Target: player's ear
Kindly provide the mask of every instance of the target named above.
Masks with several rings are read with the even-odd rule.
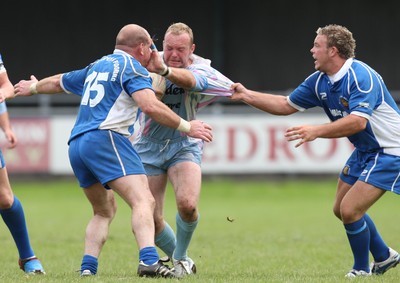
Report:
[[[339,54],[339,51],[336,46],[333,46],[329,48],[329,50],[332,56],[336,54],[336,53]]]

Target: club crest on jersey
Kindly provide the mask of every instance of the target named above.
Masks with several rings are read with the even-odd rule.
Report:
[[[349,175],[350,169],[349,165],[345,165],[345,166],[342,171],[343,175],[349,176],[347,175]]]
[[[347,99],[345,97],[341,96],[340,99],[340,103],[346,108],[350,107],[349,106],[349,103]]]

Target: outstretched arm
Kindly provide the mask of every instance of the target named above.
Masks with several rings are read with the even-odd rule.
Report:
[[[287,102],[287,97],[280,95],[268,94],[250,90],[246,88],[240,83],[234,83],[231,88],[234,92],[230,98],[235,101],[241,101],[247,104],[265,112],[275,115],[289,115],[294,113],[298,111]]]
[[[60,84],[60,79],[62,74],[58,74],[53,76],[45,78],[39,81],[37,80],[35,76],[31,76],[30,80],[22,80],[14,86],[14,90],[15,96],[30,96],[38,93],[49,94],[62,93],[63,90]]]

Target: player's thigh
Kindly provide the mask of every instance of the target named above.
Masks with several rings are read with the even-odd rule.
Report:
[[[111,217],[115,214],[116,208],[116,204],[114,194],[112,190],[107,189],[100,183],[96,183],[82,190],[91,204],[95,213],[96,214],[100,214],[106,217]]]
[[[184,161],[175,164],[168,169],[168,176],[172,184],[176,197],[177,201],[181,200],[188,201],[186,200],[197,202],[200,194],[201,186],[201,168],[199,164],[189,161]]]
[[[156,209],[155,214],[162,215],[164,207],[165,195],[167,183],[168,179],[166,174],[159,174],[161,175],[150,176],[146,177],[148,178],[149,187],[152,194],[156,202]]]
[[[109,187],[110,187],[128,203],[132,207],[133,205],[144,204],[154,205],[154,199],[150,191],[148,183],[147,176],[143,174],[132,174],[122,177],[121,177],[107,183]]]
[[[366,183],[362,181],[357,181],[351,188],[344,197],[341,203],[341,213],[344,223],[350,223],[355,221],[361,218],[366,212],[386,191],[378,188],[370,184]]]

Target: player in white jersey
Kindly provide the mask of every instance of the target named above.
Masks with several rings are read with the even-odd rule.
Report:
[[[147,115],[144,115],[143,128],[133,143],[142,160],[149,179],[150,188],[156,200],[155,217],[156,236],[155,241],[157,246],[164,251],[173,262],[176,276],[180,277],[197,272],[193,261],[187,254],[188,247],[199,220],[198,204],[201,188],[201,161],[203,149],[203,141],[191,138],[185,134],[162,125]],[[188,77],[179,76],[173,71],[166,81],[165,91],[162,95],[162,101],[183,119],[194,120],[199,109],[214,101],[220,96],[230,96],[232,81],[210,66],[210,61],[193,54],[195,47],[191,28],[182,23],[175,23],[170,26],[165,33],[162,56],[167,66],[190,70],[193,74]],[[176,215],[176,236],[170,225],[164,220],[164,202],[168,178],[173,186],[178,211]]]
[[[46,274],[39,259],[37,259],[31,246],[22,205],[17,197],[13,193],[8,177],[5,161],[2,153],[0,150],[0,214],[11,233],[19,253],[19,262],[20,268],[28,274]],[[14,148],[17,144],[17,139],[11,128],[7,108],[5,102],[0,102],[0,126],[4,133],[8,142],[10,143],[9,148]],[[13,96],[13,86],[9,79],[9,78],[0,53],[0,96]]]
[[[208,141],[213,140],[210,126],[199,121],[187,121],[182,119],[157,99],[152,88],[150,76],[145,67],[154,72],[166,72],[159,53],[151,51],[152,41],[147,31],[138,25],[131,24],[123,27],[117,35],[114,52],[99,59],[85,68],[49,77],[39,81],[33,77],[28,81],[23,80],[15,85],[15,94],[26,96],[38,93],[52,94],[66,92],[82,96],[78,115],[69,140],[69,158],[74,173],[93,208],[94,214],[86,229],[85,248],[81,266],[81,276],[96,275],[100,252],[108,236],[109,226],[116,212],[116,204],[113,191],[122,197],[132,209],[131,224],[139,249],[139,260],[138,275],[150,277],[175,277],[173,273],[161,263],[154,242],[154,199],[148,187],[148,181],[141,161],[128,138],[132,133],[134,124],[139,107],[145,113],[164,125],[184,132],[190,136]]]
[[[311,52],[314,59],[316,72],[311,75],[287,97],[248,90],[240,83],[233,84],[232,100],[240,100],[263,111],[278,115],[287,115],[314,107],[322,107],[332,122],[321,125],[305,125],[288,128],[285,135],[288,141],[298,141],[296,147],[319,138],[334,138],[347,137],[356,148],[347,161],[340,174],[334,207],[334,213],[343,223],[354,257],[354,266],[345,277],[367,276],[373,274],[382,274],[399,263],[400,259],[399,253],[387,246],[379,234],[372,220],[366,212],[387,190],[400,195],[400,111],[380,75],[365,63],[353,58],[356,44],[352,34],[348,29],[339,25],[329,25],[318,29]],[[375,261],[369,266],[369,251],[372,255]]]

